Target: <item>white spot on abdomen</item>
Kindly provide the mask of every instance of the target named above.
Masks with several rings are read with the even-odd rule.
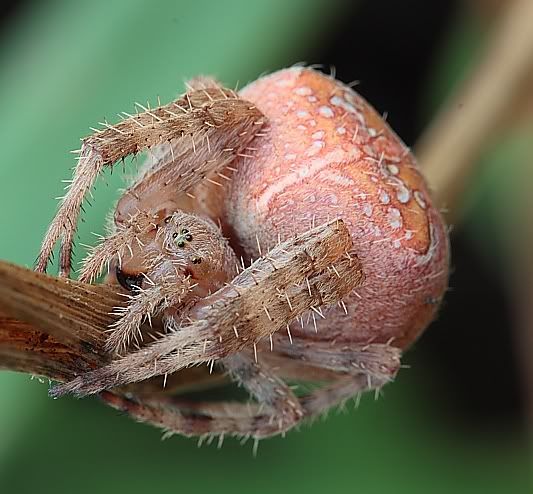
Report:
[[[326,146],[325,145],[324,141],[318,140],[314,141],[313,142],[306,154],[308,156],[313,156],[319,153],[321,149],[322,149]]]
[[[381,191],[380,194],[380,202],[383,204],[389,204],[390,202],[390,197],[385,191]]]
[[[402,225],[402,219],[401,214],[399,210],[395,208],[389,208],[387,216],[390,226],[394,229],[399,229]]]
[[[386,166],[388,170],[392,175],[396,175],[399,173],[399,169],[397,165],[393,164],[390,164]]]
[[[344,99],[338,96],[334,96],[330,99],[330,103],[335,106],[342,108],[346,111],[350,113],[356,113],[357,111],[355,107],[349,103]]]
[[[373,207],[371,204],[367,203],[366,202],[363,206],[363,212],[366,216],[370,218],[372,215],[373,211]]]
[[[321,106],[319,109],[319,113],[323,116],[327,118],[332,118],[334,115],[334,113],[332,109],[328,106]]]
[[[306,86],[301,86],[303,87],[299,87],[294,90],[294,93],[301,96],[307,96],[312,94],[312,89]]]
[[[397,198],[399,202],[404,204],[408,202],[410,198],[410,192],[402,181],[401,185],[398,186],[397,191]]]

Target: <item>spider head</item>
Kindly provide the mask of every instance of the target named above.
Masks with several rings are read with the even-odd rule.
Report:
[[[121,262],[115,261],[115,269],[111,269],[108,281],[118,283],[127,290],[133,292],[150,284],[155,284],[174,279],[179,283],[188,278],[191,287],[190,292],[197,297],[203,297],[217,290],[226,282],[235,276],[236,257],[233,251],[217,226],[210,220],[178,211],[161,220],[151,232],[130,248],[129,254],[121,258]]]

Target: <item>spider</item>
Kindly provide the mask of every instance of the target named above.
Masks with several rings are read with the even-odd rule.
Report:
[[[80,281],[91,282],[107,269],[106,281],[128,296],[129,302],[110,329],[106,347],[116,358],[109,364],[52,388],[51,396],[100,394],[107,402],[141,420],[184,435],[240,435],[257,439],[279,434],[367,390],[378,390],[393,379],[400,368],[401,352],[413,342],[433,318],[448,283],[448,242],[445,227],[410,151],[368,103],[348,86],[312,68],[295,67],[264,76],[237,93],[208,77],[198,77],[187,84],[187,92],[172,103],[155,108],[143,107],[134,115],[125,113],[121,123],[108,124],[83,141],[73,179],[43,242],[35,269],[45,271],[56,242],[61,239],[59,258],[60,276],[70,276],[73,239],[82,202],[100,173],[126,157],[148,149],[148,157],[137,178],[123,194],[114,211],[112,232],[96,246],[82,264]],[[199,363],[228,376],[246,389],[254,403],[187,402],[172,396],[171,389],[149,396],[137,394],[131,384],[157,376],[167,376]],[[322,386],[298,396],[289,384],[294,381],[320,381]]]

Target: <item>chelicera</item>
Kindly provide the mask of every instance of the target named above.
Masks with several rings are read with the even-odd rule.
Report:
[[[295,66],[261,78],[237,93],[204,76],[191,81],[185,94],[172,103],[130,115],[84,139],[72,183],[44,240],[36,270],[45,271],[55,243],[60,240],[60,275],[70,275],[72,242],[83,198],[101,172],[126,156],[148,149],[150,154],[139,176],[118,202],[114,216],[114,231],[91,251],[81,270],[80,279],[90,283],[106,268],[107,280],[131,298],[108,333],[107,349],[117,355],[112,363],[51,389],[51,395],[99,393],[111,405],[172,432],[187,435],[241,435],[259,438],[279,434],[367,390],[380,388],[397,375],[401,354],[431,321],[448,283],[448,245],[446,231],[412,155],[381,117],[351,88],[315,70]],[[137,392],[133,383],[178,372],[205,363],[210,371],[224,373],[247,390],[254,403],[187,403],[173,396],[170,388],[150,396]],[[323,384],[308,394],[296,395],[287,382],[311,381]],[[143,339],[151,326],[159,333],[154,342]]]

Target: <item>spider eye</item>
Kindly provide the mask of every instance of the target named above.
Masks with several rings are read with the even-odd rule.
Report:
[[[116,276],[117,280],[122,287],[127,290],[131,292],[136,292],[141,288],[143,280],[143,276],[141,273],[136,275],[134,274],[130,274],[124,273],[117,265],[116,270]]]
[[[184,228],[182,228],[179,235],[176,231],[172,235],[172,239],[176,240],[176,245],[180,248],[182,248],[186,246],[185,242],[191,242],[193,238],[194,237],[190,234],[188,229]]]

